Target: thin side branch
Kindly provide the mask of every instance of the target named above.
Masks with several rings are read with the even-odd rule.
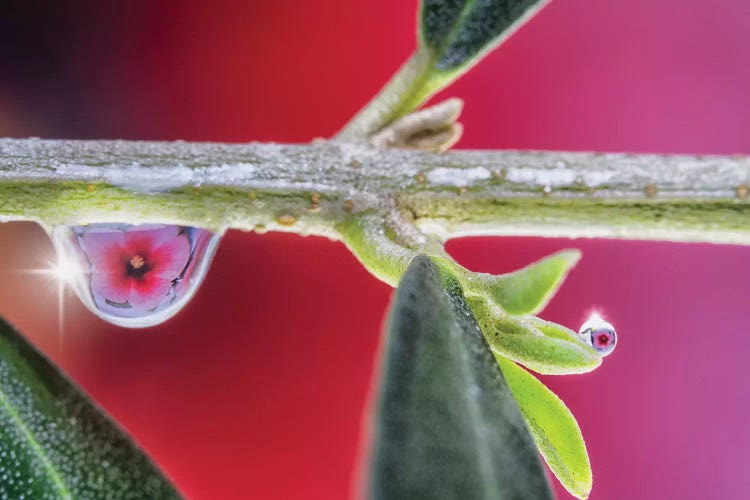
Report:
[[[431,93],[428,83],[432,61],[431,56],[428,52],[418,49],[393,76],[390,80],[368,104],[352,118],[336,136],[336,140],[347,142],[365,142],[374,134],[400,117],[409,113],[415,109],[427,99]]]

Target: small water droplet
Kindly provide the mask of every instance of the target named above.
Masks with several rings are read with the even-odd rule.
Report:
[[[51,237],[58,253],[59,265],[69,269],[66,273],[72,287],[85,306],[102,319],[120,326],[136,328],[152,326],[165,321],[180,311],[193,296],[204,277],[221,236],[206,230],[193,227],[151,224],[137,225],[113,223],[99,223],[83,226],[59,226],[52,229]]]
[[[593,313],[585,323],[579,328],[579,335],[586,343],[590,345],[599,353],[604,356],[610,354],[616,346],[617,342],[617,337],[616,332],[612,324],[603,319],[598,313]]]

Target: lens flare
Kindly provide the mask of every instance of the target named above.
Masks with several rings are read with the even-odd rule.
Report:
[[[44,273],[65,284],[70,284],[78,277],[81,272],[80,268],[62,256],[58,256],[57,262],[52,262],[49,267]]]
[[[67,286],[71,285],[81,274],[81,268],[63,256],[58,255],[56,261],[49,261],[46,267],[40,268],[26,269],[18,271],[23,274],[42,276],[47,277],[48,285],[56,289],[59,348],[62,354],[63,350],[65,307],[65,302]]]

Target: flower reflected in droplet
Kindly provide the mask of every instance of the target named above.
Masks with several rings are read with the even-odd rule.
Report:
[[[95,298],[103,300],[106,304],[115,307],[131,308],[135,311],[147,311],[157,307],[169,292],[174,282],[180,275],[187,264],[190,256],[190,243],[186,235],[176,226],[155,226],[151,228],[136,227],[124,231],[106,228],[98,228],[87,231],[82,235],[81,244],[91,264],[91,288]]]
[[[86,307],[103,319],[117,325],[138,328],[153,326],[167,320],[183,308],[195,293],[206,273],[221,236],[205,229],[187,226],[152,224],[133,225],[124,223],[99,223],[83,226],[57,226],[52,231],[52,239],[58,253],[58,261],[65,264],[64,270],[71,286]]]
[[[579,336],[599,353],[604,356],[610,354],[616,346],[617,342],[617,334],[612,324],[605,320],[597,313],[593,312],[587,321],[581,327],[579,331]]]

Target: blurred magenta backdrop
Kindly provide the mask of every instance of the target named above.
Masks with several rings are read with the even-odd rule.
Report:
[[[43,231],[29,224],[0,225],[0,254],[3,260],[0,311],[64,368],[135,436],[190,498],[243,498],[345,499],[350,495],[364,406],[383,314],[393,290],[368,275],[341,244],[316,237],[228,232],[202,289],[184,312],[166,324],[143,331],[120,330],[91,316],[72,295],[67,298],[64,337],[58,335],[54,286],[15,271],[45,265],[52,253]],[[0,6],[0,75],[0,136],[235,141],[303,141],[332,135],[381,85],[413,49],[416,0],[300,0],[277,2],[215,0],[211,2],[54,2],[45,8],[20,2]],[[578,417],[591,454],[594,473],[593,499],[748,498],[747,458],[750,454],[749,397],[745,382],[750,336],[746,330],[750,279],[750,248],[641,242],[517,238],[475,238],[450,242],[449,251],[468,268],[489,272],[507,272],[564,247],[581,248],[585,257],[542,316],[576,329],[594,307],[618,327],[620,346],[599,370],[589,375],[545,378]],[[523,148],[709,154],[750,153],[750,6],[745,0],[557,0],[444,95],[465,98],[463,148]],[[569,498],[557,484],[559,498]]]

